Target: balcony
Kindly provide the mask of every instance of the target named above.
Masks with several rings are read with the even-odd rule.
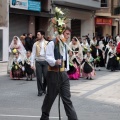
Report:
[[[101,5],[100,0],[53,0],[53,4],[58,5],[69,7],[76,8],[84,9],[89,10],[96,10],[100,8],[100,3]]]
[[[120,13],[120,6],[116,7],[114,7],[113,12],[114,15],[119,15]]]

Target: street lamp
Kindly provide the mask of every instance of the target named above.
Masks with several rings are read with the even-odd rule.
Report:
[[[118,22],[118,35],[120,32],[120,28],[119,30],[120,26],[120,19],[118,18],[117,18],[114,20]]]

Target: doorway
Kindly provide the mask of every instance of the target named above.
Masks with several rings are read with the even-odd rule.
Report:
[[[103,26],[96,26],[95,29],[95,36],[101,37],[102,35],[103,37]]]
[[[75,19],[71,20],[71,26],[72,32],[71,37],[76,36],[76,37],[80,37],[81,35],[81,20],[80,20]]]
[[[116,33],[116,26],[112,26],[112,35],[114,39],[117,34]]]

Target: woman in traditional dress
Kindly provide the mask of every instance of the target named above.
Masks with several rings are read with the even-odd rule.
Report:
[[[23,73],[24,69],[22,62],[22,60],[19,55],[19,54],[18,50],[15,54],[15,57],[13,59],[12,68],[10,74],[10,78],[13,79],[19,79],[23,77]]]
[[[30,80],[32,81],[32,77],[34,73],[34,71],[31,67],[31,52],[29,51],[27,51],[26,56],[25,62],[24,63],[25,71],[27,79],[26,78],[27,81]]]
[[[104,59],[105,63],[106,68],[107,67],[106,64],[108,58],[107,57],[108,57],[108,53],[112,45],[113,41],[109,41],[105,48],[105,52],[104,56],[106,57]]]
[[[89,48],[90,50],[90,47],[86,39],[83,39],[83,41],[81,45],[82,47],[83,54],[84,56]]]
[[[9,73],[11,69],[11,66],[13,62],[13,58],[15,57],[15,54],[18,50],[19,54],[20,58],[21,56],[22,61],[24,61],[26,55],[26,51],[22,43],[18,37],[16,36],[14,36],[12,41],[9,47],[9,52],[10,54],[8,64],[7,72]]]
[[[107,62],[108,60],[107,65],[107,69],[113,71],[120,69],[119,68],[119,60],[118,62],[117,57],[116,46],[117,45],[113,44],[108,53],[108,58]]]
[[[78,80],[80,77],[80,66],[81,62],[83,59],[83,55],[81,46],[77,38],[75,37],[73,37],[71,42],[70,42],[69,46],[71,50],[70,52],[69,50],[70,60],[70,61],[76,69],[76,70],[75,74],[74,71],[71,75],[70,73],[71,69],[70,70],[68,73],[70,79],[74,79]]]
[[[88,79],[92,80],[95,75],[95,71],[93,66],[94,60],[94,59],[91,55],[90,51],[88,51],[83,60],[83,63],[81,67],[82,71],[82,76],[86,78],[87,79]]]
[[[97,46],[98,41],[97,41],[96,37],[93,37],[93,40],[90,41],[90,46],[93,52],[93,49],[94,51],[96,44]]]
[[[103,57],[103,53],[101,49],[99,49],[99,44],[95,44],[97,45],[95,47],[93,51],[92,49],[92,53],[91,51],[92,56],[94,59],[94,66],[96,71],[97,69],[97,67],[99,71],[102,69],[100,68],[105,66],[104,63]]]
[[[67,73],[70,79],[74,80],[78,80],[80,76],[80,70],[75,61],[76,57],[75,59],[75,56],[74,56],[72,51],[69,51],[69,71],[67,71]]]

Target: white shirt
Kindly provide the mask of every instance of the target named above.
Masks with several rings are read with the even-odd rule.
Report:
[[[44,41],[42,41],[44,40],[40,41],[40,48],[41,48],[40,52],[40,56],[44,56],[45,58],[45,52],[44,45]]]
[[[55,62],[56,62],[54,54],[54,42],[52,41],[50,42],[49,42],[46,48],[46,54],[45,59],[48,63],[50,66],[55,66]],[[66,71],[70,70],[69,69],[69,57],[67,53],[67,65]],[[63,61],[65,61],[66,60],[66,56],[65,52],[66,52],[64,47],[64,52],[62,56],[63,56]]]
[[[99,56],[99,53],[97,48],[97,56]]]
[[[44,40],[41,40],[40,43],[40,49],[41,47],[40,52],[40,57],[37,57],[36,54],[36,43],[34,43],[32,50],[31,61],[31,65],[32,67],[35,60],[40,61],[44,61],[45,59],[45,53],[44,44]]]

